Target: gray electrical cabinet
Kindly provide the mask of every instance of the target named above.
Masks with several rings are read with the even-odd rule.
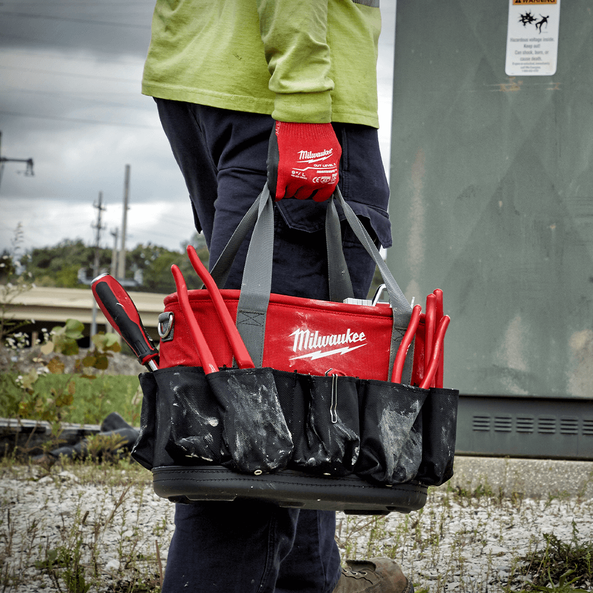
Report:
[[[589,0],[451,0],[399,0],[397,4],[390,181],[394,247],[388,250],[387,262],[407,296],[424,305],[426,295],[438,287],[444,290],[445,311],[453,318],[446,339],[445,386],[460,388],[461,394],[591,398],[593,394],[593,3]],[[520,10],[520,34],[509,40],[509,11]],[[539,64],[556,50],[555,72],[549,75]],[[508,72],[508,48],[515,54],[520,72]]]

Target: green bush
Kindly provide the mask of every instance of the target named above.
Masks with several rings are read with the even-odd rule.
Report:
[[[141,396],[137,377],[106,374],[113,356],[122,350],[116,335],[100,333],[92,336],[92,348],[82,354],[77,342],[83,337],[84,325],[75,319],[68,319],[63,327],[54,327],[50,333],[46,334],[33,359],[35,366],[19,366],[18,355],[15,362],[0,378],[0,417],[48,421],[58,433],[60,424],[65,423],[100,424],[111,412],[117,412],[133,426],[139,426],[141,403]],[[19,339],[19,334],[11,334],[6,339],[7,347],[17,353],[28,345],[27,340]],[[66,372],[67,364],[69,369],[73,367],[73,372]]]
[[[27,379],[14,373],[0,374],[0,416],[11,418],[19,417],[35,420],[57,421],[75,423],[100,424],[110,412],[118,412],[126,421],[134,426],[139,426],[141,403],[138,378],[134,376],[100,375],[93,379],[74,374],[48,374],[38,376],[35,381],[35,389],[27,391],[22,386]]]

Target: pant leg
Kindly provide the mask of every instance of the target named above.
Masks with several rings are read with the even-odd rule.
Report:
[[[289,553],[280,564],[275,593],[286,593],[308,591],[315,591],[319,593],[332,593],[341,575],[339,551],[335,542],[336,514],[332,512],[322,512],[301,509],[294,543]]]
[[[252,502],[209,502],[176,505],[175,530],[169,550],[162,593],[222,593],[273,593],[280,565],[293,546],[299,514],[298,510],[281,509],[271,504]]]
[[[335,513],[279,508],[268,503],[244,502],[218,503],[177,504],[175,519],[175,530],[169,551],[162,593],[190,592],[195,593],[235,592],[240,593],[288,593],[295,590],[301,593],[332,593],[340,575],[340,562],[338,549],[334,542]]]

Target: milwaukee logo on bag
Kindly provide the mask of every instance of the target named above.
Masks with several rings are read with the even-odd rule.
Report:
[[[390,307],[383,303],[373,306],[354,305],[272,294],[266,318],[263,365],[280,370],[316,375],[324,375],[330,371],[367,379],[387,380],[393,319]],[[202,366],[184,321],[176,293],[165,299],[165,310],[173,313],[172,339],[161,342],[160,353],[161,367],[182,366]],[[232,353],[207,291],[195,290],[189,292],[192,308],[219,367],[233,367]],[[222,294],[231,314],[235,320],[239,295],[239,290],[221,290]]]
[[[365,332],[357,333],[348,328],[346,332],[341,334],[320,335],[319,331],[314,332],[308,329],[297,329],[289,336],[294,338],[293,352],[297,353],[306,352],[292,357],[292,361],[309,357],[313,360],[339,354],[343,355],[349,352],[367,345]],[[363,342],[353,346],[335,347],[339,345],[356,343]]]

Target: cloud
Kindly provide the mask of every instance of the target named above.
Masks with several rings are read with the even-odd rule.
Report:
[[[25,177],[23,162],[5,162],[0,182],[0,249],[9,248],[17,223],[22,223],[25,237],[24,248],[52,245],[61,240],[81,238],[91,245],[95,236],[91,224],[96,222],[97,209],[93,207],[101,191],[107,208],[104,217],[103,246],[112,247],[110,232],[121,226],[125,164],[131,165],[130,208],[128,215],[128,246],[150,242],[176,249],[193,234],[192,216],[186,188],[159,123],[154,100],[139,93],[142,70],[148,44],[154,0],[130,0],[126,3],[103,0],[76,2],[69,0],[4,0],[0,6],[0,130],[2,134],[1,155],[8,159],[34,159],[34,177]],[[391,83],[395,0],[383,1],[384,29],[379,60],[381,143],[387,169],[391,115]]]

